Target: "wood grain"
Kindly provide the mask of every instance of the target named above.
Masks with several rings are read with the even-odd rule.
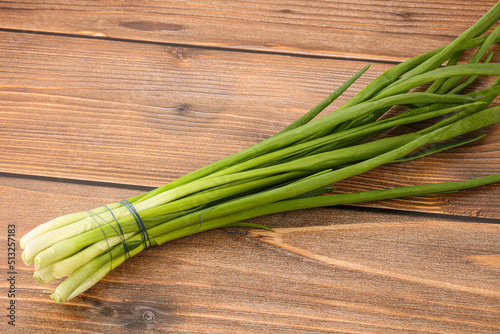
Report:
[[[367,203],[362,206],[313,209],[261,217],[250,221],[277,228],[275,233],[237,229],[214,230],[148,250],[127,261],[78,298],[60,306],[48,299],[57,282],[44,286],[32,280],[33,268],[22,265],[20,248],[16,248],[16,327],[7,326],[8,290],[7,238],[9,225],[16,225],[16,240],[41,223],[63,214],[86,210],[142,193],[269,137],[308,110],[370,61],[372,68],[326,112],[331,112],[394,63],[450,42],[497,2],[492,0],[352,1],[253,0],[243,1],[10,1],[0,1],[0,240],[2,245],[0,267],[0,333],[455,333],[500,333],[500,253],[499,248],[500,184],[452,194]],[[500,127],[489,127],[489,135],[472,144],[420,160],[385,166],[337,184],[338,193],[470,178],[500,171]]]
[[[1,168],[3,172],[137,185],[158,186],[265,139],[299,117],[366,64],[361,62],[184,48],[175,48],[156,45],[26,34],[0,32],[1,55],[4,62],[0,104],[1,126],[0,138]],[[497,172],[500,164],[500,133],[497,127],[491,127],[489,136],[474,144],[436,156],[408,163],[388,166],[338,184],[342,191],[357,191],[451,180],[455,181]],[[491,186],[464,196],[447,195],[426,200],[393,201],[385,207],[494,218],[500,214],[497,199],[500,194],[499,186]],[[391,65],[377,63],[326,112],[331,112]]]
[[[75,35],[215,47],[242,50],[252,50],[363,59],[400,60],[446,44],[475,22],[495,4],[494,0],[389,1],[363,0],[350,1],[338,0],[323,1],[280,0],[253,1],[147,1],[133,2],[95,1],[9,1],[2,4],[0,28],[58,33]]]
[[[499,225],[409,214],[340,208],[336,209],[310,210],[261,218],[253,222],[271,225],[280,222],[275,233],[257,231],[247,234],[241,229],[216,230],[193,236],[183,242],[150,249],[131,259],[106,276],[102,281],[81,296],[63,305],[52,303],[47,295],[56,287],[56,281],[46,286],[35,283],[31,276],[34,270],[18,263],[17,288],[18,326],[15,333],[97,332],[130,333],[153,332],[226,333],[309,333],[496,333],[499,329],[500,271],[479,259],[498,256]],[[135,194],[140,189],[133,189],[3,176],[0,180],[0,194],[11,194],[0,198],[6,210],[0,211],[0,220],[16,224],[18,237],[51,216],[49,208],[56,208],[54,215],[81,210],[118,198]],[[0,303],[6,303],[6,283],[3,279],[0,288]],[[27,211],[20,203],[31,206],[38,205],[40,210]],[[1,262],[0,275],[5,276],[6,264]],[[1,232],[0,239],[3,244],[7,235]],[[8,326],[2,321],[0,331]]]
[[[362,63],[254,54],[107,41],[94,41],[55,36],[22,35],[11,33],[0,33],[0,38],[5,44],[4,50],[15,50],[3,53],[5,76],[2,80],[2,117],[7,121],[2,135],[10,150],[2,163],[6,172],[41,173],[46,176],[58,176],[82,179],[101,177],[100,181],[157,185],[233,153],[270,136],[300,116],[366,64]],[[374,70],[363,82],[357,83],[346,97],[351,95],[377,74]],[[37,155],[38,163],[24,165],[15,162],[29,161],[32,154]],[[121,173],[137,174],[127,180],[117,178]],[[147,165],[153,166],[159,173],[143,172]],[[389,67],[377,64],[378,73]],[[77,169],[67,167],[83,161]]]

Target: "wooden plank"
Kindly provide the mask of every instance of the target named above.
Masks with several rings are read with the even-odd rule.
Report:
[[[255,1],[143,1],[139,2],[93,1],[38,1],[5,1],[0,10],[0,28],[148,41],[248,50],[255,50],[366,59],[400,60],[448,43],[475,22],[495,4],[495,0],[479,0],[393,1],[359,0],[353,1],[315,1],[293,0],[284,2],[277,0]]]
[[[2,65],[0,154],[0,168],[2,172],[146,186],[158,186],[258,142],[276,132],[305,112],[365,64],[361,62],[183,48],[168,48],[158,45],[104,41],[0,32]],[[364,176],[337,184],[342,191],[363,190],[450,180],[458,180],[497,172],[500,164],[500,131],[493,127],[490,135],[472,145],[430,158],[404,164],[384,167]],[[495,218],[500,212],[496,199],[500,193],[499,186],[491,186],[458,198],[454,194],[434,198],[430,201],[392,202],[391,207]],[[340,105],[390,65],[376,63],[328,112]]]
[[[364,63],[218,51],[189,48],[171,48],[158,45],[103,41],[26,34],[0,33],[3,64],[1,109],[4,122],[2,134],[2,151],[8,153],[1,162],[3,171],[39,175],[146,185],[158,185],[265,139],[300,116],[365,65]],[[346,96],[350,96],[389,65],[374,64],[374,71],[367,74]],[[144,173],[146,166],[153,166],[157,174]],[[343,97],[336,105],[345,101]]]
[[[293,332],[310,333],[496,333],[500,328],[499,316],[500,296],[498,261],[499,225],[406,214],[343,209],[320,209],[289,213],[286,217],[275,215],[252,221],[269,225],[281,222],[275,233],[257,231],[247,234],[240,229],[212,231],[190,237],[183,242],[150,249],[127,261],[80,297],[62,305],[51,302],[48,295],[55,287],[56,281],[47,286],[40,285],[31,278],[33,269],[20,264],[20,252],[17,248],[16,281],[16,333],[107,332],[117,333],[166,332],[208,333],[213,332],[248,333],[288,333]],[[16,225],[16,239],[53,215],[87,209],[105,202],[137,194],[138,189],[21,178],[0,177],[1,221]],[[6,262],[0,263],[0,303],[7,306]],[[2,321],[0,331],[11,332],[12,328]],[[7,234],[5,230],[0,235],[0,240],[5,246]]]

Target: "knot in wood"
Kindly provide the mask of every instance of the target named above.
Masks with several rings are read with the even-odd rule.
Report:
[[[151,321],[155,319],[155,316],[153,312],[151,311],[147,311],[143,313],[143,319],[147,321]]]
[[[412,15],[411,13],[407,12],[402,12],[404,13],[400,13],[401,18],[405,19],[409,19]]]

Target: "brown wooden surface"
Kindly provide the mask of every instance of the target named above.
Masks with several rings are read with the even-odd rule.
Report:
[[[451,41],[494,5],[496,1],[331,1],[171,1],[112,2],[102,1],[7,1],[0,4],[0,218],[2,222],[1,243],[7,245],[7,225],[16,224],[16,240],[39,224],[62,214],[88,209],[139,194],[268,137],[305,112],[365,65],[373,61],[371,69],[326,112],[331,112],[392,64]],[[56,285],[42,286],[32,280],[33,269],[21,265],[21,251],[17,249],[17,307],[16,332],[124,332],[325,333],[496,333],[500,331],[500,277],[499,184],[458,193],[380,202],[361,207],[316,209],[261,218],[254,221],[271,226],[279,222],[277,233],[218,230],[194,236],[175,246],[151,249],[124,263],[84,295],[64,305],[53,304],[47,295]],[[490,134],[476,143],[422,160],[382,167],[338,184],[339,191],[355,191],[467,178],[500,172],[500,130],[498,126],[489,129]],[[0,269],[1,333],[11,329],[6,323],[8,299],[6,245]]]
[[[98,37],[217,47],[239,50],[258,50],[310,55],[323,55],[350,58],[400,60],[418,54],[422,48],[431,49],[449,42],[483,15],[497,1],[491,0],[384,1],[370,0],[338,1],[269,0],[263,1],[149,1],[131,2],[90,0],[84,1],[35,1],[25,2],[7,1],[2,4],[2,27],[10,29]]]

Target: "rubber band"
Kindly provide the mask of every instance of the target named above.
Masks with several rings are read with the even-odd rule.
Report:
[[[117,223],[118,230],[108,221],[96,213],[91,210],[88,210],[89,217],[97,224],[103,233],[105,240],[107,244],[110,256],[110,266],[112,271],[113,256],[111,250],[112,247],[109,242],[108,237],[102,226],[99,222],[97,218],[101,220],[106,224],[107,224],[113,229],[115,233],[121,240],[124,250],[124,254],[130,259],[130,252],[128,248],[124,233],[122,228],[118,220],[111,209],[107,205],[103,205],[110,213],[113,219]],[[134,218],[139,228],[139,230],[142,236],[142,239],[146,248],[151,247],[151,242],[145,226],[137,211],[133,205],[129,201],[125,200],[120,202],[118,202],[126,207]]]
[[[106,234],[104,230],[95,217],[96,216],[102,219],[102,217],[101,217],[90,210],[88,210],[87,213],[88,213],[90,218],[98,225],[102,232],[105,238],[106,242],[107,243],[110,256],[110,271],[112,270],[112,266],[113,258],[110,245]]]
[[[113,218],[117,224],[120,231],[120,238],[121,238],[125,253],[126,255],[127,253],[127,259],[130,258],[130,254],[123,231],[120,224],[114,214],[112,210],[106,205],[103,206],[111,213],[111,214]],[[115,231],[116,233],[116,229],[111,225],[110,225]]]
[[[139,232],[141,233],[141,237],[144,244],[145,248],[149,248],[152,244],[149,235],[145,226],[140,216],[133,205],[127,200],[124,200],[119,202],[127,208],[134,218],[139,228]]]

